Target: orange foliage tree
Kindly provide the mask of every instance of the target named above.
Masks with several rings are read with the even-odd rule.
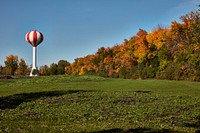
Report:
[[[134,36],[135,41],[134,44],[135,49],[134,53],[135,57],[137,57],[138,64],[139,63],[143,63],[141,62],[147,61],[147,55],[149,51],[147,39],[146,38],[148,34],[145,30],[141,29],[140,29],[137,34],[137,36]]]
[[[10,75],[14,75],[16,70],[17,70],[18,66],[18,56],[12,55],[13,54],[6,56],[5,66],[6,68],[6,74]]]

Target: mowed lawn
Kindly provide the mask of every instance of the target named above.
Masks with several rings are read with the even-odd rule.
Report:
[[[68,132],[70,133],[75,132],[98,133],[108,132],[119,133],[141,133],[145,132],[150,133],[166,133],[164,132],[173,133],[196,133],[200,132],[200,82],[179,81],[159,80],[142,80],[120,79],[105,78],[94,76],[46,76],[48,77],[22,78],[6,80],[0,80],[0,132],[37,132],[46,133],[53,132]]]

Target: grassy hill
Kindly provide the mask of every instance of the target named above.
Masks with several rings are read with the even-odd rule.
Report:
[[[25,78],[5,80],[0,80],[0,132],[82,132],[93,132],[97,133],[106,132],[126,132],[130,133],[131,132],[180,132],[200,132],[200,82],[173,81],[165,80],[141,80],[119,79],[105,78],[94,76],[46,76],[48,77]]]

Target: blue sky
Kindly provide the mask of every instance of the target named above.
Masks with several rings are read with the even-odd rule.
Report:
[[[128,39],[136,34],[139,28],[143,29],[149,32],[159,24],[166,26],[169,26],[173,20],[180,22],[179,17],[195,9],[198,9],[198,4],[200,4],[200,0],[0,0],[0,65],[4,65],[4,63],[6,56],[12,54],[24,59],[28,65],[32,65],[32,46],[25,41],[25,34],[30,31],[36,29],[44,34],[44,40],[37,48],[37,62],[38,66],[55,63],[62,59],[73,62],[75,58],[86,56],[86,55],[95,53],[99,47],[111,47],[117,44],[121,44],[124,39]]]

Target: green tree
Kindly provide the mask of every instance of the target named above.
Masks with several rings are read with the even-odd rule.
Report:
[[[0,65],[0,75],[4,74],[3,73],[3,67],[4,66]]]
[[[59,60],[58,62],[57,73],[60,74],[65,74],[65,68],[66,66],[70,66],[70,63],[68,61],[64,60]]]
[[[58,73],[58,68],[57,70],[58,66],[56,63],[52,63],[50,66],[49,70],[49,74],[52,75],[57,75]]]

